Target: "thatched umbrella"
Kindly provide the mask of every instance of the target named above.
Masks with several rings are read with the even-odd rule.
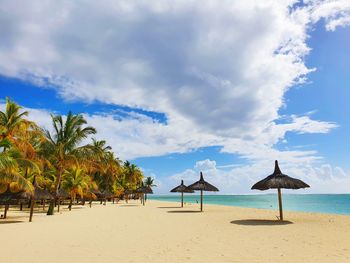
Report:
[[[69,193],[64,190],[61,188],[59,189],[58,189],[56,197],[57,199],[58,212],[60,211],[60,204],[62,198],[64,200],[69,198],[70,197]]]
[[[38,187],[35,187],[35,189],[34,196],[35,200],[52,200],[54,198],[52,194],[50,194],[48,190],[42,189]]]
[[[298,179],[296,179],[282,173],[279,167],[278,162],[276,159],[275,164],[275,168],[273,174],[269,175],[269,176],[253,185],[251,189],[264,190],[273,189],[277,189],[278,191],[279,208],[280,218],[281,222],[283,220],[282,199],[281,189],[283,188],[288,189],[295,189],[306,188],[310,187],[309,185]]]
[[[101,195],[104,200],[104,205],[106,205],[107,198],[108,199],[113,198],[114,196],[114,194],[108,190],[104,190],[101,194]]]
[[[136,189],[137,194],[138,193],[142,193],[143,195],[147,195],[147,193],[149,194],[153,194],[153,192],[151,188],[152,187],[146,186],[140,186],[140,187]],[[145,204],[145,197],[143,197],[142,202],[144,206]]]
[[[188,187],[184,185],[183,180],[181,180],[181,184],[178,186],[174,188],[169,192],[171,192],[175,193],[176,192],[180,192],[181,194],[181,207],[183,207],[183,199],[184,193],[191,193],[195,192],[193,190],[188,188]]]
[[[38,186],[35,187],[34,196],[34,203],[36,199],[37,200],[41,200],[43,204],[43,211],[45,208],[45,201],[48,200],[53,200],[54,198],[52,194],[50,194],[48,190],[39,188]]]
[[[9,208],[9,205],[13,205],[26,203],[26,202],[32,198],[32,195],[29,193],[25,191],[21,191],[13,193],[9,188],[4,192],[5,193],[0,194],[0,203],[1,205],[5,205],[4,216],[5,219],[7,216],[7,212]],[[30,222],[32,219],[32,212],[29,219]]]
[[[194,190],[198,190],[201,192],[200,197],[200,211],[203,211],[203,191],[219,191],[219,189],[207,182],[203,179],[203,175],[201,171],[200,174],[200,180],[188,186],[189,189]]]

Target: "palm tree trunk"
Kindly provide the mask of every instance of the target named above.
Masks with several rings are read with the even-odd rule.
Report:
[[[63,169],[61,166],[59,169],[58,175],[56,179],[55,186],[54,194],[54,198],[55,199],[51,200],[47,214],[48,215],[54,215],[54,211],[55,201],[57,198],[58,191],[61,179],[63,173]],[[58,205],[59,207],[59,204]],[[59,211],[59,208],[58,209]]]
[[[34,198],[32,198],[30,204],[30,213],[29,222],[32,222],[33,213],[35,201]]]

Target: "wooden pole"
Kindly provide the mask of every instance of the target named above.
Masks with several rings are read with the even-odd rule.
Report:
[[[45,198],[43,201],[43,210],[45,210]]]
[[[58,198],[58,200],[57,204],[58,208],[57,212],[60,212],[60,198]]]
[[[23,203],[20,203],[20,211],[23,211]]]
[[[31,200],[30,207],[30,211],[29,222],[32,222],[33,213],[35,201],[33,197]]]
[[[181,193],[181,207],[183,207],[183,195],[184,195],[182,191]]]
[[[280,217],[280,221],[283,221],[283,216],[282,201],[282,197],[281,190],[282,189],[278,188],[278,193],[279,209]]]
[[[7,205],[5,205],[4,215],[4,219],[8,218],[7,217],[7,212],[9,208],[9,207],[8,203]]]
[[[200,203],[200,211],[203,211],[203,190],[201,190]]]

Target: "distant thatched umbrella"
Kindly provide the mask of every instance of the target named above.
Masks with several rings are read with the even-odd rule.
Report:
[[[69,193],[64,190],[61,188],[59,189],[58,190],[56,196],[57,200],[55,201],[57,201],[58,213],[60,210],[60,204],[61,200],[68,199],[70,197]]]
[[[38,188],[40,187],[35,187],[35,189],[34,196],[35,200],[52,200],[54,198],[53,195],[50,194],[49,191],[48,191],[44,189]]]
[[[310,187],[309,185],[298,179],[293,178],[288,176],[289,175],[282,174],[278,164],[278,161],[276,159],[275,164],[275,168],[273,174],[260,181],[253,185],[251,189],[264,190],[273,189],[277,189],[278,191],[279,206],[280,218],[281,222],[283,220],[282,199],[281,188],[290,189],[295,189],[306,188]]]
[[[0,194],[0,203],[1,205],[5,205],[4,218],[8,217],[7,216],[7,211],[9,207],[9,205],[22,204],[26,202],[32,198],[32,196],[30,193],[23,191],[16,192],[14,193],[8,188],[4,193]],[[31,217],[33,215],[30,215],[29,221],[31,221],[32,218]]]
[[[21,191],[13,193],[10,189],[7,189],[5,192],[0,194],[0,205],[14,205],[26,202],[27,201],[31,198],[31,194],[27,193],[29,192]]]
[[[200,180],[188,186],[189,189],[194,190],[199,190],[201,191],[200,200],[200,210],[203,211],[203,191],[219,191],[219,189],[205,181],[203,178],[203,175],[201,171],[200,174]]]
[[[50,194],[48,190],[39,188],[38,186],[35,186],[34,197],[33,203],[35,203],[35,200],[41,200],[43,205],[43,211],[45,208],[45,201],[48,200],[52,200],[54,199],[53,195]],[[31,206],[31,215],[33,212],[33,206]]]
[[[145,195],[146,196],[148,194],[153,194],[153,189],[152,191],[151,187],[147,186],[140,186],[140,187],[136,189],[137,194],[138,193],[141,193]],[[145,196],[142,200],[143,205],[145,205]]]
[[[61,199],[66,199],[70,197],[69,193],[64,190],[60,188],[58,191],[56,196]]]
[[[178,186],[174,188],[169,192],[171,192],[175,193],[176,192],[180,192],[181,194],[181,207],[183,207],[183,197],[184,193],[191,193],[195,192],[193,190],[188,188],[188,187],[184,185],[183,180],[181,180],[181,184]]]

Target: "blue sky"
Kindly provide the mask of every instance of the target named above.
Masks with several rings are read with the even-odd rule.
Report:
[[[19,8],[16,2],[3,1],[4,29],[0,29],[0,34],[6,41],[0,45],[0,84],[2,105],[7,96],[31,111],[30,117],[46,127],[50,125],[49,114],[81,113],[100,131],[96,137],[106,139],[119,157],[131,160],[141,167],[147,175],[155,177],[158,185],[156,192],[164,193],[181,179],[189,182],[196,179],[200,170],[225,193],[249,193],[250,184],[271,172],[274,159],[279,159],[288,174],[310,182],[313,186],[310,192],[329,192],[328,186],[333,188],[331,192],[344,192],[350,184],[350,165],[347,159],[349,153],[350,115],[350,71],[350,28],[347,24],[350,7],[343,1],[335,1],[331,6],[327,1],[296,5],[289,11],[289,3],[255,2],[242,4],[226,2],[215,4],[204,1],[201,9],[191,0],[186,6],[179,0],[170,5],[156,1],[152,4],[146,1],[140,6],[121,1],[113,6],[92,3],[83,7],[52,2],[41,9]],[[94,18],[86,25],[76,19],[90,16],[95,9]]]

